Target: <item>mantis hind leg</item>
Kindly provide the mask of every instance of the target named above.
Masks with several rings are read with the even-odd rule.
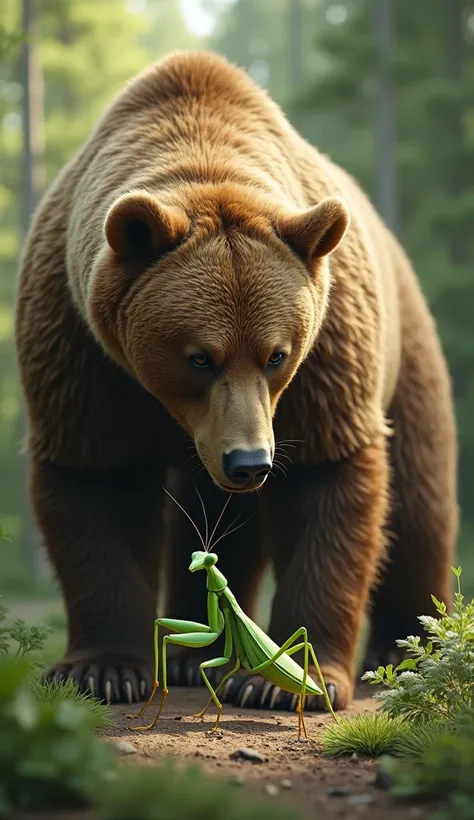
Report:
[[[304,651],[304,658],[303,677],[301,689],[296,709],[298,714],[298,738],[300,738],[302,731],[307,738],[303,715],[304,703],[306,696],[306,683],[308,675],[309,657],[310,653],[317,670],[326,704],[333,717],[337,719],[334,712],[320,667],[315,654],[314,649],[308,640],[306,627],[299,627],[282,645],[274,655],[255,667],[249,672],[252,674],[264,673],[266,668],[274,664],[276,660],[284,654],[291,656],[301,649]],[[304,639],[295,645],[295,642],[300,638]]]
[[[198,718],[203,717],[206,713],[213,701],[217,704],[216,701],[218,693],[223,687],[229,678],[237,672],[241,665],[239,658],[237,658],[235,666],[224,676],[214,691],[214,697],[212,691],[210,697],[206,705],[202,711],[192,716]],[[206,667],[210,666],[214,668],[223,665],[228,662],[230,658],[217,658],[212,661],[204,662],[199,668],[204,681],[210,691],[212,689],[202,667]],[[221,703],[216,724],[214,729],[216,729],[219,721],[220,713],[222,709],[222,705]]]

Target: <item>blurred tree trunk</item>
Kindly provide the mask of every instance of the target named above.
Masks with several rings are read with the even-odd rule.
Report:
[[[378,87],[375,104],[376,177],[375,184],[376,204],[381,215],[395,235],[399,235],[399,203],[396,150],[397,141],[395,92],[391,77],[391,60],[394,43],[394,0],[373,0],[373,20],[375,41],[377,52],[377,61],[376,76]]]
[[[22,116],[23,138],[22,167],[22,226],[23,240],[26,235],[35,208],[45,184],[43,156],[44,152],[43,137],[43,78],[37,52],[38,28],[38,19],[36,0],[22,0],[22,23],[23,33],[26,37],[21,49],[21,79],[23,90]],[[28,475],[26,459],[23,455],[21,475],[23,542],[26,559],[33,578],[38,579],[44,575],[44,561],[39,546],[39,537],[32,514],[27,490],[28,484]],[[19,437],[23,438],[26,428],[25,411],[22,403],[19,421]]]

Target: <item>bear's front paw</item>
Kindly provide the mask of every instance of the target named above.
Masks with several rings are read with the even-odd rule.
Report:
[[[218,698],[224,703],[231,703],[243,708],[259,708],[271,710],[288,710],[295,711],[298,699],[298,694],[290,693],[266,680],[262,675],[249,676],[247,672],[240,672],[226,682]],[[353,681],[341,667],[334,665],[322,665],[321,669],[325,682],[331,704],[336,711],[346,708],[352,700],[354,687]],[[327,706],[324,696],[306,695],[304,707],[305,711],[327,711]],[[308,670],[310,677],[320,686],[319,677],[315,668],[311,665]]]
[[[67,657],[48,668],[43,674],[44,681],[64,681],[70,678],[75,682],[80,692],[89,694],[107,703],[129,703],[138,702],[147,698],[151,691],[153,677],[152,664],[128,657],[105,655],[88,660],[85,656],[78,660],[68,660]]]

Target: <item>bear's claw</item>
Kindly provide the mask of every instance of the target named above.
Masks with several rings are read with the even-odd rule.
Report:
[[[128,659],[123,665],[119,663],[110,664],[92,663],[72,663],[65,661],[57,663],[44,672],[43,677],[44,681],[65,681],[72,678],[80,692],[87,693],[101,701],[108,703],[130,703],[138,702],[146,698],[151,690],[152,677],[151,668],[146,663],[131,664]]]

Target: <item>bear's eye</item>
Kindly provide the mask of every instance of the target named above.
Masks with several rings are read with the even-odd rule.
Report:
[[[284,359],[286,354],[284,352],[280,351],[275,351],[270,357],[268,360],[268,365],[272,367],[275,367],[281,364]]]
[[[188,361],[193,368],[202,370],[207,369],[212,369],[213,365],[213,362],[211,357],[204,354],[197,354],[190,357]]]

